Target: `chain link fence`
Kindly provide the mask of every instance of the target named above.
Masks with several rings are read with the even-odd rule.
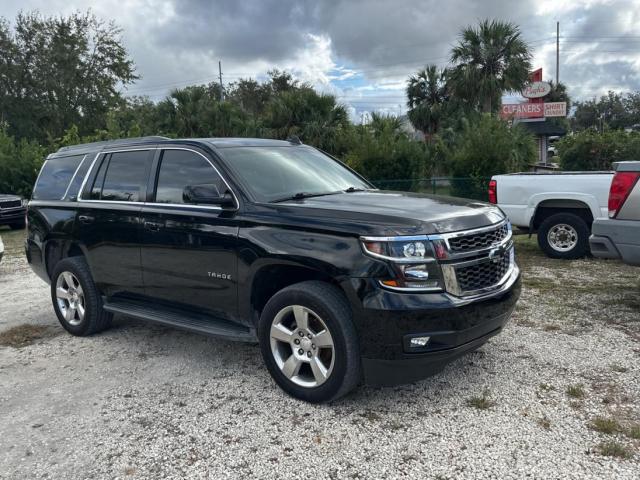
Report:
[[[391,180],[385,179],[371,181],[379,189],[386,190],[403,191],[448,196],[475,199],[475,200],[488,201],[488,185],[491,178],[457,177],[433,177],[429,178],[395,179]]]

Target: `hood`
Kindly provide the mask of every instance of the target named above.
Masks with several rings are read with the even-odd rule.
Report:
[[[0,194],[0,202],[7,201],[12,201],[21,200],[23,199],[19,196],[8,194]]]
[[[402,192],[382,191],[366,191],[322,196],[290,201],[279,204],[306,210],[307,215],[329,217],[346,221],[355,226],[359,225],[367,230],[366,234],[385,235],[410,235],[444,233],[483,227],[499,222],[504,216],[500,209],[490,204],[467,199]]]

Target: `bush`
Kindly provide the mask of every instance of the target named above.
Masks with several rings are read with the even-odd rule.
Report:
[[[413,186],[413,179],[424,175],[429,155],[428,148],[424,143],[411,140],[405,134],[390,130],[374,131],[369,128],[364,127],[355,132],[350,139],[352,145],[348,148],[345,158],[346,163],[373,182],[379,188],[394,190],[411,190]]]
[[[30,197],[32,189],[38,174],[40,168],[46,155],[45,149],[34,141],[28,141],[24,139],[16,142],[13,137],[8,135],[4,128],[0,128],[0,193],[16,194],[26,197]]]
[[[466,124],[452,142],[450,149],[450,172],[453,177],[452,184],[452,191],[453,195],[483,200],[487,200],[487,185],[491,176],[525,170],[536,158],[536,147],[533,137],[519,125],[511,127],[504,121],[491,115],[484,115]]]
[[[611,170],[613,162],[619,161],[640,159],[640,133],[635,132],[629,133],[620,130],[601,133],[591,130],[587,130],[563,138],[557,144],[561,167],[568,171],[588,171]]]

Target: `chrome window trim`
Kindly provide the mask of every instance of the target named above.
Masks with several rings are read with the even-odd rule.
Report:
[[[191,148],[179,147],[148,147],[146,148],[138,148],[107,150],[98,152],[85,176],[78,195],[78,202],[82,202],[112,204],[136,205],[156,207],[170,207],[190,209],[198,209],[220,211],[238,211],[240,204],[238,198],[234,191],[216,166],[203,154]],[[197,154],[204,158],[219,176],[232,194],[236,205],[235,209],[223,209],[222,207],[209,205],[187,204],[162,203],[152,202],[137,202],[117,201],[85,199],[81,196],[86,186],[86,182],[91,175],[95,166],[96,162],[101,155],[134,151],[150,151],[154,150],[178,150],[189,151]]]
[[[240,201],[228,182],[215,165],[211,161],[209,158],[196,150],[190,148],[180,147],[159,147],[160,150],[178,150],[189,151],[197,154],[204,158],[219,176],[233,196],[236,206],[234,210],[228,209],[225,211],[237,211],[240,206]],[[166,206],[190,208],[194,208],[194,207],[213,210],[225,210],[221,207],[217,206],[192,204],[179,204],[167,203],[145,202],[145,205],[156,206]],[[159,168],[161,168],[162,163],[160,160],[159,164]]]
[[[80,162],[76,168],[73,175],[72,176],[64,193],[60,200],[64,200],[66,197],[72,184],[75,179],[78,172],[80,168],[83,164],[88,154],[85,154]]]

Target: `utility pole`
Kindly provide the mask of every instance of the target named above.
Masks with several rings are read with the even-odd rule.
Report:
[[[557,21],[557,25],[556,46],[556,87],[559,83],[559,21]]]
[[[219,59],[219,73],[220,93],[220,101],[223,102],[224,102],[224,93],[223,88],[222,77],[221,62]]]

